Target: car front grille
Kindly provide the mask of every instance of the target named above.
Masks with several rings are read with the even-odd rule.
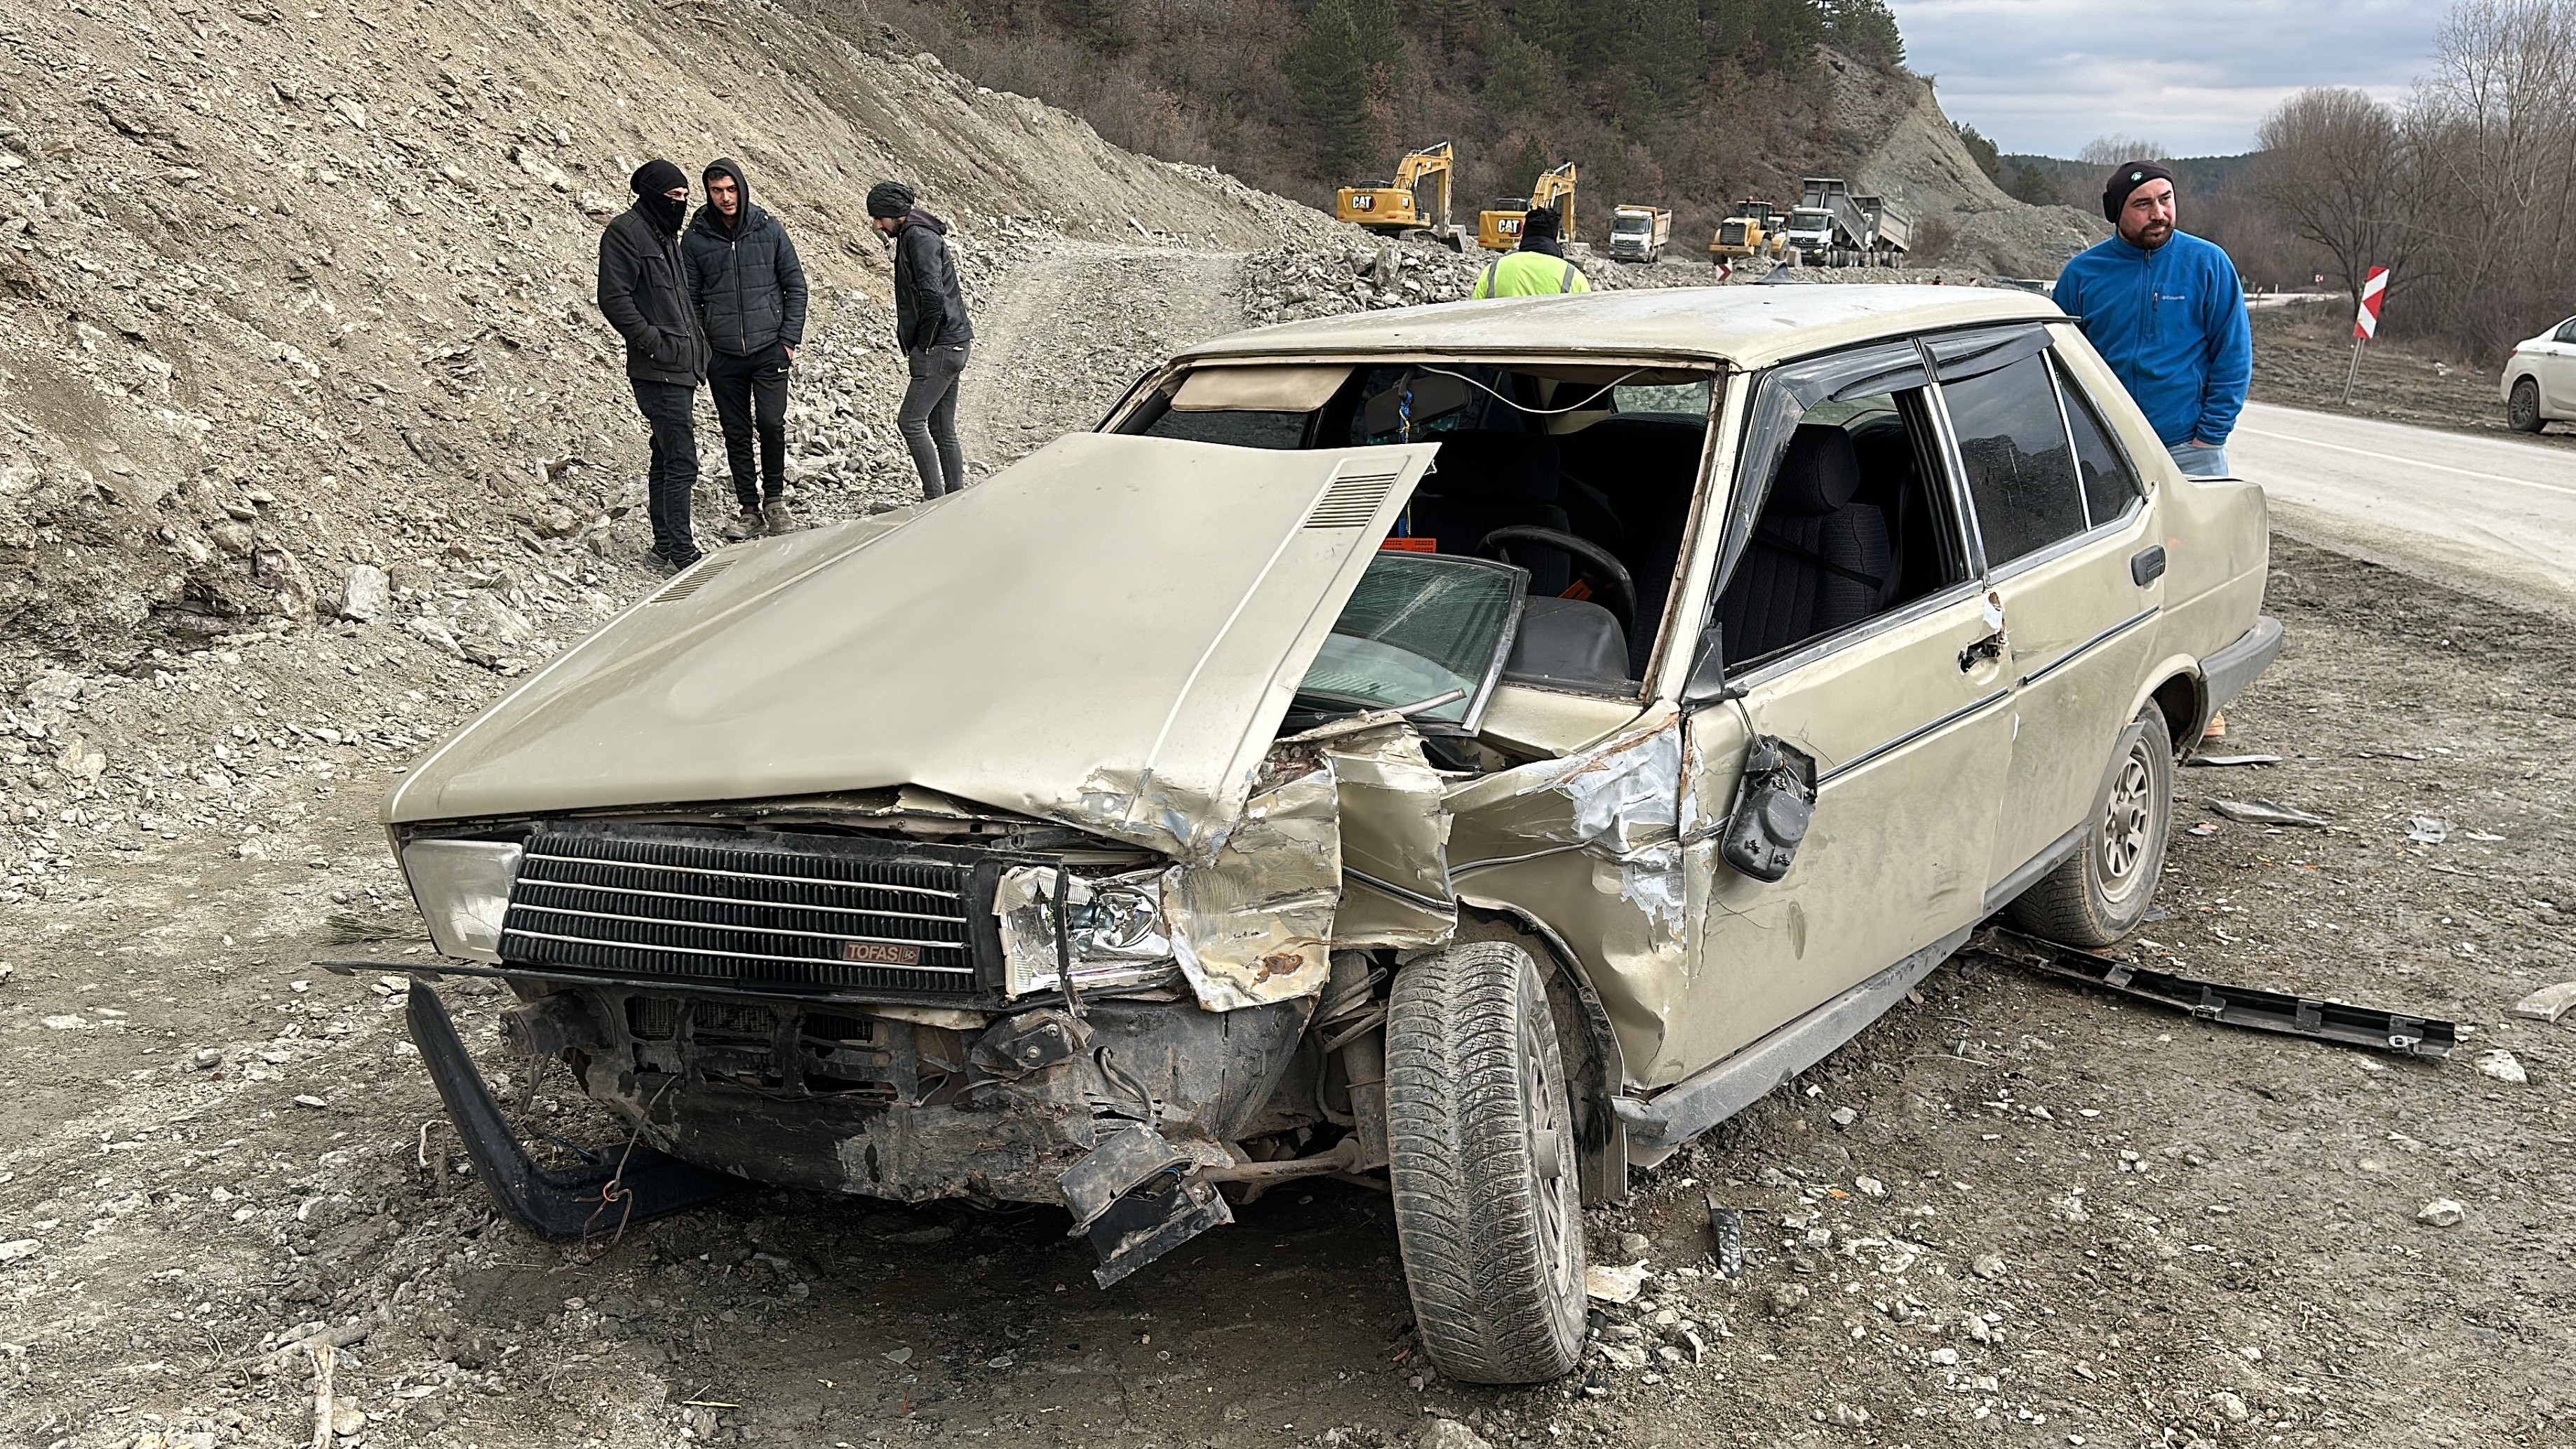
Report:
[[[999,949],[990,904],[1002,857],[994,852],[849,837],[653,825],[543,826],[527,841],[499,944],[504,962],[679,984],[722,984],[746,990],[851,993],[949,999],[981,995],[999,980]]]

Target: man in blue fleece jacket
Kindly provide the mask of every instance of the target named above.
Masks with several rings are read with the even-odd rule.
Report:
[[[2131,161],[2115,170],[2105,188],[2102,207],[2118,233],[2075,257],[2064,268],[2052,295],[2061,309],[2074,318],[2129,391],[2185,475],[2227,476],[2224,448],[2248,393],[2252,362],[2250,324],[2237,271],[2220,246],[2178,231],[2171,171],[2150,161]]]

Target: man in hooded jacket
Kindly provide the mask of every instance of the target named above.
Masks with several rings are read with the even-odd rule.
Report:
[[[947,224],[919,207],[913,191],[890,180],[874,186],[867,197],[867,210],[877,231],[892,238],[894,291],[899,344],[907,359],[911,379],[898,413],[898,425],[909,444],[927,499],[961,491],[966,482],[964,456],[954,423],[959,381],[968,359],[973,332],[946,242]]]
[[[792,358],[803,338],[809,286],[784,224],[752,202],[748,178],[736,161],[721,158],[706,166],[702,178],[708,196],[684,235],[682,247],[691,298],[713,352],[708,380],[724,435],[740,516],[725,532],[731,540],[788,532],[795,526],[784,498],[786,407]]]
[[[671,162],[655,159],[636,170],[629,183],[638,200],[608,224],[600,240],[596,302],[626,343],[626,369],[636,402],[652,433],[647,508],[654,535],[652,559],[667,569],[686,568],[700,558],[691,523],[691,497],[697,474],[694,410],[695,389],[707,374],[708,349],[696,309],[690,302],[679,239],[691,189],[683,172]]]

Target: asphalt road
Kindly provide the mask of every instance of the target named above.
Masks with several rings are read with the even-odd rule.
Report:
[[[2470,592],[2559,615],[2576,615],[2576,450],[2249,402],[2228,449],[2236,473],[2266,487],[2276,527],[2294,536]]]

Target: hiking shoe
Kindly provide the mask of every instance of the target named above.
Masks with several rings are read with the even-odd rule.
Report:
[[[723,537],[730,542],[739,542],[760,536],[765,530],[763,515],[757,509],[743,508],[736,519],[724,526]]]
[[[760,516],[770,534],[784,534],[797,528],[796,521],[783,499],[773,498],[768,500]]]
[[[656,548],[646,553],[644,561],[649,568],[660,574],[670,575],[679,573],[699,562],[703,555],[694,549],[685,556],[668,555]]]

